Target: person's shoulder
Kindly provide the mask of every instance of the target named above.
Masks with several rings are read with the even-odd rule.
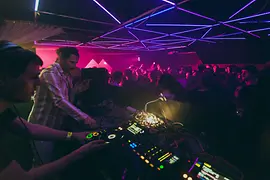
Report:
[[[58,70],[57,64],[53,64],[49,66],[48,67],[43,69],[40,74],[40,77],[43,77],[47,75],[60,76],[61,76]]]

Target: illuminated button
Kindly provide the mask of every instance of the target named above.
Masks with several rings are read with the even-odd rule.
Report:
[[[110,134],[108,137],[108,139],[112,139],[116,138],[116,135],[114,134]]]
[[[94,136],[98,136],[100,134],[98,132],[94,132],[93,135]]]
[[[140,156],[140,157],[143,161],[145,158],[144,156]]]
[[[205,166],[209,168],[211,168],[211,165],[207,163],[204,163]]]
[[[154,167],[154,165],[152,164],[150,164],[150,167]]]
[[[188,175],[187,174],[183,174],[183,178],[186,178],[184,179],[188,178]]]
[[[188,180],[193,180],[192,177],[188,177]]]
[[[148,164],[149,162],[150,161],[146,159],[145,162],[146,163]]]
[[[118,128],[120,131],[124,129],[122,127],[118,127]]]
[[[160,171],[160,168],[158,168],[156,169]]]
[[[132,141],[128,140],[129,143]]]
[[[91,133],[86,136],[87,139],[91,139],[93,136],[93,134]]]
[[[164,169],[164,166],[162,165],[159,166],[160,169]]]

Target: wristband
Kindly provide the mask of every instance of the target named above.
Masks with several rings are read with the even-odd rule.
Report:
[[[72,132],[68,132],[66,137],[69,141],[70,140],[73,134]]]

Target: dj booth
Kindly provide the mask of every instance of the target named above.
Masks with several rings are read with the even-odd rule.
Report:
[[[241,180],[244,178],[242,172],[222,158],[210,155],[205,152],[203,143],[194,135],[184,128],[183,124],[173,121],[168,121],[148,112],[142,111],[135,111],[128,122],[124,123],[120,126],[113,128],[103,129],[99,131],[95,131],[88,134],[86,138],[90,141],[101,139],[106,141],[110,149],[106,155],[109,164],[113,164],[113,168],[107,168],[109,175],[121,171],[120,175],[113,175],[109,179],[138,180],[161,180],[165,179],[170,180],[197,180]]]

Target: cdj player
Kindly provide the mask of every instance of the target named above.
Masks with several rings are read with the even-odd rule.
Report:
[[[135,176],[141,180],[163,179],[178,180],[182,179],[189,180],[241,180],[242,178],[241,173],[234,168],[224,161],[216,158],[201,151],[193,151],[189,148],[190,144],[200,144],[195,138],[191,138],[180,131],[173,132],[172,128],[169,127],[167,123],[154,115],[150,113],[142,112],[138,112],[134,115],[133,119],[123,126],[89,133],[86,138],[90,140],[104,139],[107,143],[113,144],[117,150],[117,154],[114,154],[118,160],[123,159],[122,162],[127,164],[122,166],[126,166],[134,178]],[[173,134],[173,136],[168,136],[168,134]],[[129,180],[129,178],[122,178],[123,179]],[[162,128],[162,132],[158,130]],[[196,145],[200,147],[202,145]]]

